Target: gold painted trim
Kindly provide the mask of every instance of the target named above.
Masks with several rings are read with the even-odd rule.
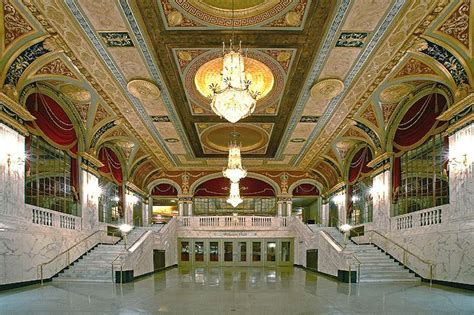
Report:
[[[326,195],[328,196],[334,192],[344,187],[346,184],[345,182],[341,182],[337,184],[327,191]]]
[[[453,133],[458,129],[463,126],[468,124],[474,122],[474,113],[470,113],[470,114],[455,123],[448,128],[443,134],[444,135],[448,135],[448,136]]]
[[[136,186],[136,185],[131,182],[127,181],[125,185],[126,187],[131,189],[132,190],[133,190],[143,196],[149,196],[149,194],[144,191]]]
[[[379,163],[385,160],[390,158],[393,154],[392,152],[386,152],[384,153],[379,155],[373,159],[368,164],[367,162],[367,166],[372,168],[373,167]]]
[[[94,165],[99,168],[104,166],[105,165],[92,155],[86,152],[79,152],[78,155],[79,156],[85,160],[86,160]]]
[[[14,129],[20,133],[25,136],[29,135],[27,128],[11,117],[6,114],[2,112],[0,112],[0,122],[4,122],[8,125],[10,125]]]
[[[32,121],[36,119],[33,115],[30,114],[28,110],[27,110],[18,103],[10,98],[5,94],[2,92],[0,92],[0,101],[3,101],[8,108],[17,114],[21,118],[26,121]]]
[[[99,172],[99,171],[90,166],[83,163],[81,163],[81,169],[82,169],[94,175],[99,178],[104,176]]]
[[[436,118],[437,120],[446,121],[450,120],[452,118],[457,114],[463,110],[470,106],[474,103],[474,93],[471,93],[464,98],[450,106],[448,109]]]

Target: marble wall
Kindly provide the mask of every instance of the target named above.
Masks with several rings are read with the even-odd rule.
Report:
[[[99,187],[99,180],[97,176],[85,170],[81,170],[81,177],[82,185],[81,189],[82,221],[82,228],[86,230],[96,229],[99,223],[98,219]]]

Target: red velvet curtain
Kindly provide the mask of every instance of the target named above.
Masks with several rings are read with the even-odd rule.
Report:
[[[108,174],[110,173],[117,183],[120,184],[122,183],[122,170],[120,162],[114,151],[107,147],[102,147],[99,151],[98,157],[100,161],[104,166],[99,169],[102,172]]]
[[[28,122],[28,125],[35,130],[42,136],[51,142],[55,144],[61,149],[69,151],[72,156],[76,156],[77,152],[77,135],[73,124],[68,116],[57,102],[48,96],[38,93],[33,93],[27,99],[26,106],[29,111],[36,119],[32,122]]]
[[[48,96],[40,93],[32,93],[27,99],[26,104],[27,110],[37,119],[27,123],[32,131],[45,139],[56,147],[69,153],[71,157],[70,173],[71,175],[71,184],[76,201],[79,200],[78,164],[76,157],[78,148],[77,143],[77,135],[73,124],[66,113],[58,103]],[[28,158],[30,153],[31,141],[31,137],[26,137],[26,153]],[[27,158],[26,165],[26,172],[29,173],[29,162]]]
[[[419,142],[424,139],[426,135],[435,133],[434,130],[445,125],[447,123],[436,120],[436,118],[446,109],[446,99],[441,94],[430,94],[419,99],[407,112],[402,119],[397,128],[394,139],[394,143],[395,151],[406,151],[410,149]]]
[[[423,141],[426,137],[437,133],[446,126],[446,122],[435,120],[446,108],[447,104],[445,97],[440,94],[431,94],[421,98],[415,103],[410,108],[403,117],[397,128],[394,138],[394,152],[398,153],[395,158],[392,170],[392,201],[396,202],[398,198],[399,190],[401,183],[401,154],[415,147]],[[445,141],[445,147],[449,144]]]
[[[368,147],[364,147],[357,152],[354,156],[352,160],[350,165],[348,177],[349,183],[354,183],[359,177],[361,173],[364,174],[368,173],[373,169],[369,167],[366,164],[372,160],[372,155],[370,150]]]

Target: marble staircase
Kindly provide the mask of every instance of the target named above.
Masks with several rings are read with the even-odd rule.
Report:
[[[352,252],[361,263],[359,279],[360,282],[416,282],[422,281],[412,273],[397,262],[384,252],[375,246],[370,244],[358,245],[348,239],[345,243],[344,235],[335,228],[327,230],[327,231],[334,240],[344,247],[344,251]]]
[[[112,270],[111,263],[120,255],[126,253],[124,239],[113,245],[100,244],[83,256],[77,261],[73,263],[56,277],[52,281],[59,282],[79,281],[102,282],[112,282]],[[140,238],[142,234],[146,232],[147,228],[134,228],[127,236],[127,249]]]

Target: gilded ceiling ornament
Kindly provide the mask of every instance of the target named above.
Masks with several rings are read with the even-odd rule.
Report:
[[[3,91],[10,99],[18,101],[19,97],[18,91],[17,90],[15,86],[11,84],[5,84],[2,89]]]
[[[424,50],[428,48],[428,44],[426,40],[422,38],[418,37],[416,37],[412,44],[408,49],[409,52],[419,52]]]
[[[279,52],[277,56],[277,61],[280,62],[284,62],[290,59],[291,57],[291,53],[287,51],[281,51],[283,52]]]
[[[424,63],[417,59],[411,58],[410,60],[406,62],[402,69],[399,71],[395,77],[396,78],[404,76],[412,75],[429,74],[436,74],[436,72],[430,67]]]
[[[449,19],[444,22],[444,24],[438,29],[442,32],[458,40],[468,48],[469,48],[469,18],[470,4],[470,0],[464,0],[463,2],[449,18]]]
[[[325,79],[315,84],[311,89],[310,94],[311,92],[311,97],[317,99],[322,100],[326,100],[334,98],[342,92],[344,88],[344,84],[341,80],[337,79]]]
[[[65,84],[60,87],[60,91],[66,96],[75,102],[87,102],[90,100],[91,96],[90,92],[85,89],[72,84]]]
[[[345,141],[340,141],[335,144],[335,146],[338,152],[341,157],[341,159],[344,159],[347,153],[350,149],[353,143],[352,141],[348,141],[344,140]]]
[[[296,12],[288,12],[285,16],[285,22],[290,26],[298,26],[300,23],[300,15]]]
[[[34,30],[21,15],[16,9],[16,8],[7,1],[3,1],[3,10],[4,30],[5,34],[4,41],[5,47],[7,47],[16,39]]]
[[[407,95],[410,92],[411,88],[409,85],[401,83],[402,84],[396,84],[386,88],[380,94],[380,98],[382,102],[387,103],[392,103],[397,102]]]
[[[127,158],[129,158],[133,149],[135,145],[133,142],[120,140],[120,141],[117,142],[117,146],[118,145],[122,148],[124,153]]]
[[[74,74],[60,58],[57,58],[53,60],[42,66],[36,73],[37,74],[54,74],[63,75],[72,78],[77,78]]]
[[[180,59],[186,61],[191,61],[192,59],[192,55],[187,51],[178,51],[177,54],[179,58]]]
[[[128,90],[132,95],[141,100],[155,99],[159,97],[161,93],[157,86],[149,81],[137,79],[138,80],[131,80],[127,85]]]
[[[43,45],[44,48],[52,52],[55,51],[60,51],[61,49],[60,45],[58,43],[54,37],[49,37],[44,40]]]
[[[176,26],[180,25],[183,21],[183,15],[178,11],[171,11],[168,15],[167,17],[169,26]]]

